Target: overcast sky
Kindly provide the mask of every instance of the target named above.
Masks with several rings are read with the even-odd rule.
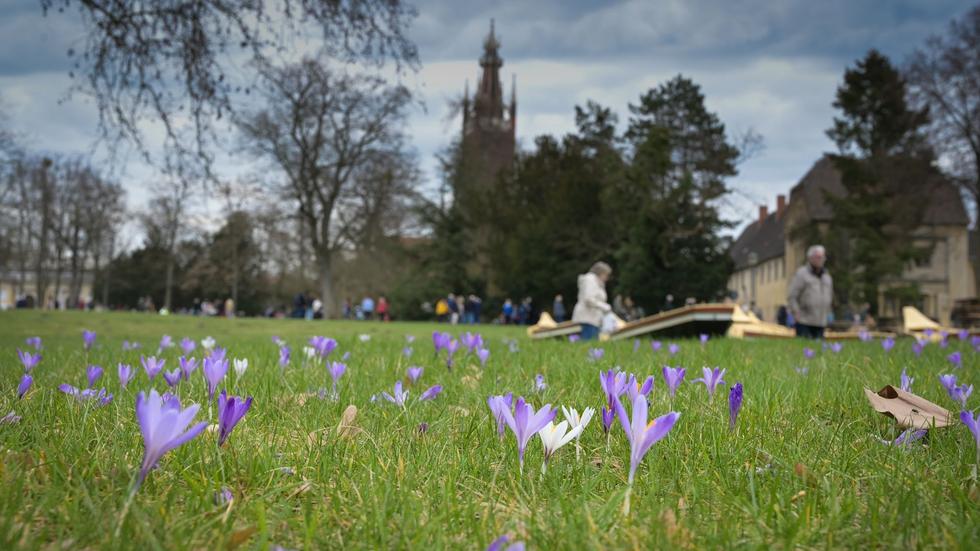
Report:
[[[495,19],[504,65],[501,76],[509,97],[512,74],[517,78],[519,144],[527,149],[538,134],[562,134],[573,130],[573,107],[591,99],[614,109],[625,122],[628,104],[645,91],[681,72],[701,85],[709,108],[717,113],[732,133],[753,129],[764,137],[766,150],[743,165],[731,185],[737,190],[725,212],[730,218],[749,221],[762,201],[774,206],[776,194],[787,192],[823,152],[833,149],[824,132],[831,122],[833,94],[845,68],[873,47],[900,62],[929,35],[944,32],[949,21],[964,14],[974,3],[961,0],[846,0],[790,1],[739,0],[555,1],[503,1],[437,0],[415,2],[419,14],[409,33],[419,47],[422,68],[411,82],[425,103],[410,116],[408,132],[427,176],[434,180],[434,156],[458,129],[461,121],[446,121],[447,101],[461,93],[467,78],[472,91],[479,74],[478,60],[491,17]],[[24,136],[33,150],[81,154],[91,151],[97,125],[95,107],[82,96],[63,101],[69,84],[67,48],[78,47],[82,32],[76,18],[58,14],[42,16],[39,0],[0,0],[0,100],[11,127]],[[140,208],[147,198],[141,187],[152,171],[131,157],[124,178],[132,208]]]

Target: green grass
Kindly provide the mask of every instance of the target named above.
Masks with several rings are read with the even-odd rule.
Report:
[[[938,430],[907,451],[882,445],[877,439],[898,436],[891,420],[872,411],[861,390],[898,382],[903,366],[915,377],[913,391],[958,413],[936,380],[940,373],[953,372],[944,356],[958,348],[966,360],[957,377],[979,386],[977,354],[954,338],[947,351],[931,345],[916,359],[906,338],[888,355],[875,343],[847,343],[840,355],[821,350],[813,360],[803,360],[803,342],[756,342],[714,339],[705,346],[686,340],[676,358],[651,351],[648,340],[634,353],[632,342],[605,343],[606,356],[599,363],[588,362],[586,345],[563,342],[530,342],[518,329],[480,326],[492,353],[482,371],[472,360],[459,361],[451,373],[433,355],[430,334],[437,325],[207,319],[124,314],[0,312],[0,416],[13,409],[23,420],[0,428],[0,548],[100,548],[201,549],[239,548],[478,549],[505,532],[525,541],[530,549],[636,548],[974,548],[980,540],[980,499],[974,477],[973,438],[962,424]],[[726,382],[745,384],[745,403],[735,432],[728,431],[726,390],[709,403],[703,385],[683,384],[672,406],[683,415],[672,433],[653,448],[638,470],[629,518],[621,516],[630,452],[621,428],[615,427],[608,452],[598,414],[582,436],[582,461],[576,461],[573,444],[559,450],[544,477],[540,476],[541,440],[531,440],[524,475],[519,475],[514,437],[499,442],[486,403],[487,396],[512,391],[530,397],[535,374],[544,373],[548,387],[533,403],[599,408],[603,402],[597,372],[615,366],[639,375],[656,374],[650,413],[660,415],[671,408],[659,368],[666,362],[687,367],[690,381],[704,365],[727,367]],[[122,339],[141,341],[144,353],[153,351],[164,332],[176,338],[213,336],[232,358],[247,357],[251,364],[241,381],[229,370],[228,391],[255,396],[255,405],[221,450],[214,434],[206,433],[166,456],[139,491],[121,525],[121,538],[112,538],[144,450],[134,412],[134,394],[150,388],[136,352],[121,352]],[[350,356],[339,403],[305,396],[330,382],[324,368],[300,368],[302,344],[316,333],[334,337]],[[400,409],[368,399],[394,383],[411,363],[426,367],[412,398],[434,383],[446,387],[437,400]],[[89,362],[107,368],[102,383],[116,398],[100,410],[79,404],[57,390],[61,382],[83,387]],[[21,369],[14,350],[34,334],[44,338],[43,360],[35,370],[35,387],[24,401],[15,400]],[[362,434],[348,440],[334,431],[347,404],[356,404]],[[207,400],[200,370],[176,391],[185,404]],[[293,347],[293,364],[281,374],[271,335],[279,335]],[[127,390],[119,390],[115,366],[120,360],[134,365],[138,374]],[[80,346],[83,327],[98,331],[98,346],[87,355]],[[214,505],[213,494],[224,486],[236,495],[230,505]],[[401,356],[406,334],[417,335],[411,361]],[[168,370],[176,366],[177,348],[164,353]],[[517,338],[520,352],[510,353],[505,338]],[[416,433],[422,421],[430,426],[426,435]],[[159,376],[153,385],[162,392],[166,384]],[[806,365],[806,377],[793,368]]]

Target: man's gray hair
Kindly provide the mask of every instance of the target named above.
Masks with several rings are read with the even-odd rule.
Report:
[[[589,272],[598,275],[608,275],[612,273],[612,269],[610,265],[602,261],[598,261],[591,266]]]
[[[806,257],[809,258],[815,254],[819,253],[825,255],[826,251],[824,246],[817,244],[809,247],[806,253]]]

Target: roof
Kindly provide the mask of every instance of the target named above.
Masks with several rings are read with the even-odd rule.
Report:
[[[733,244],[730,253],[735,265],[736,270],[742,269],[755,263],[783,256],[785,243],[784,236],[784,226],[785,210],[781,213],[770,213],[764,221],[757,220],[746,227]],[[756,256],[755,262],[750,262],[750,255],[754,252]]]
[[[839,197],[844,195],[846,191],[841,181],[840,173],[837,169],[831,156],[824,154],[790,191],[790,204],[802,200],[806,206],[809,219],[817,221],[828,221],[832,219],[832,210],[825,198],[825,193]],[[929,201],[922,219],[922,224],[933,225],[967,225],[969,221],[960,193],[953,185],[943,178],[936,178],[922,184],[922,197],[928,197]]]

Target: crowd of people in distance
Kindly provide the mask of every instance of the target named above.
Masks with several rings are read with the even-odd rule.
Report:
[[[434,309],[434,313],[437,321],[452,324],[475,324],[481,322],[482,306],[482,299],[478,296],[472,293],[466,296],[462,294],[449,293],[446,297],[441,298],[436,301]]]
[[[358,303],[354,303],[350,297],[346,298],[344,303],[343,314],[344,319],[367,321],[375,320],[385,322],[391,321],[391,315],[389,303],[385,295],[379,295],[376,301],[372,296],[366,296]]]

